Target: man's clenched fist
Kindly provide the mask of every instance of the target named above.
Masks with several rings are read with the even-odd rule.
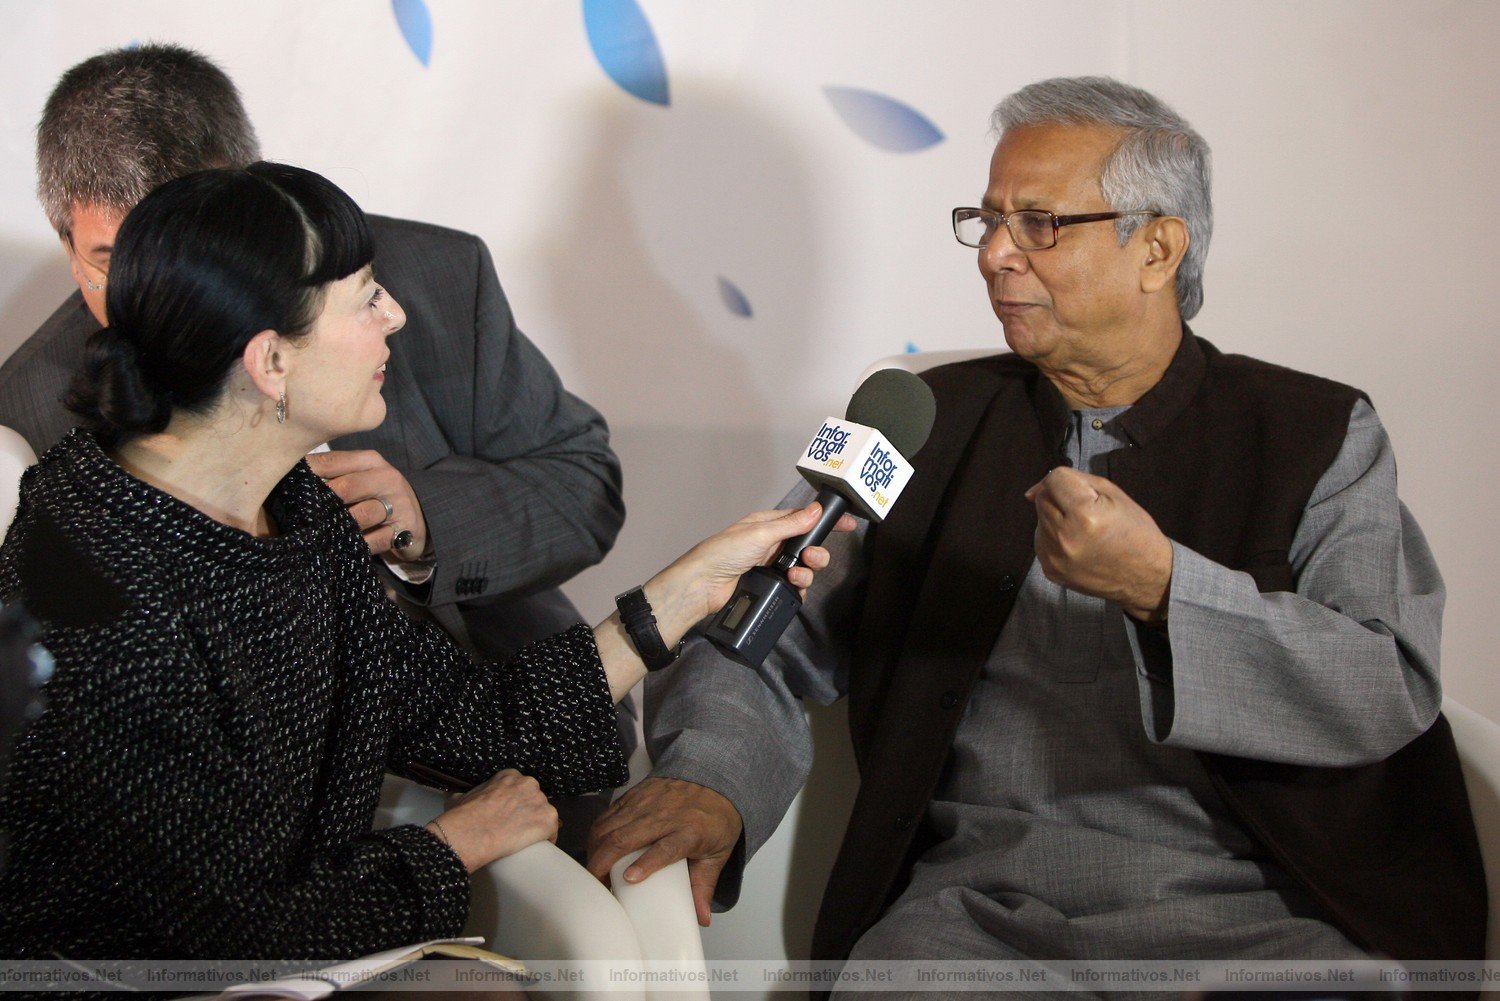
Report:
[[[1121,489],[1107,479],[1060,466],[1028,490],[1025,497],[1036,505],[1038,520],[1035,536],[1036,553],[1046,578],[1074,590],[1118,603],[1129,615],[1153,625],[1165,621],[1172,571],[1172,547],[1151,516]]]

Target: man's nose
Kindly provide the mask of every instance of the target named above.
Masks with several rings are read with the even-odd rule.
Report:
[[[992,232],[984,247],[979,249],[979,267],[983,273],[990,275],[1006,270],[1014,270],[1025,265],[1026,256],[1016,245],[1007,226],[1000,223]]]

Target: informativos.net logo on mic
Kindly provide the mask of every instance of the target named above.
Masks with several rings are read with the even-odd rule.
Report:
[[[881,521],[909,481],[913,471],[911,465],[880,431],[845,419],[828,417],[797,463],[798,471],[815,486],[836,488],[850,503],[854,514],[873,521]]]
[[[785,541],[771,564],[753,568],[740,577],[735,593],[702,632],[728,657],[753,668],[760,665],[801,608],[801,596],[786,575],[800,564],[806,547],[820,545],[845,511],[875,522],[881,522],[912,476],[913,468],[894,441],[902,443],[907,454],[915,455],[924,445],[936,417],[936,401],[930,388],[914,374],[898,370],[880,370],[866,378],[855,393],[844,418],[827,417],[797,463],[798,472],[817,489],[816,499],[823,509],[820,518],[803,536]]]
[[[841,468],[842,460],[830,461],[842,453],[850,437],[848,432],[836,426],[840,422],[830,419],[830,423],[825,423],[809,445],[805,457],[820,463],[829,464],[833,469]]]

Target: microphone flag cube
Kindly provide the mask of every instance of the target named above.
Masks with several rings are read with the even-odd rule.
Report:
[[[873,522],[881,521],[911,478],[913,467],[879,430],[841,418],[828,417],[797,463],[798,472],[816,488],[830,488],[840,492],[850,503],[854,513]]]

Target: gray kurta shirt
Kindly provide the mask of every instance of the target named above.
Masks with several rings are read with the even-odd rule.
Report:
[[[1168,636],[1142,638],[1116,606],[1049,584],[1035,563],[975,690],[955,743],[954,762],[930,812],[944,840],[920,860],[906,893],[854,949],[866,958],[926,957],[1267,958],[1356,956],[1360,953],[1332,927],[1297,914],[1316,913],[1226,813],[1192,750],[1312,764],[1345,765],[1383,758],[1429,727],[1440,704],[1436,665],[1444,589],[1424,537],[1396,496],[1395,458],[1376,414],[1362,401],[1355,406],[1343,448],[1312,494],[1289,554],[1299,584],[1296,594],[1260,594],[1249,575],[1229,570],[1174,542]],[[699,644],[678,668],[648,682],[648,729],[659,774],[698,781],[725,794],[741,810],[751,853],[769,836],[806,773],[811,749],[797,699],[831,700],[843,695],[864,564],[861,532],[830,540],[835,562],[816,582],[804,612],[757,675]],[[1076,414],[1067,447],[1076,468],[1102,470],[1102,456],[1121,444],[1111,430],[1118,409]],[[805,502],[812,493],[798,488],[787,503]]]
[[[1048,958],[1358,957],[1362,955],[1264,853],[1220,800],[1195,752],[1153,740],[1144,725],[1170,732],[1171,719],[1158,720],[1149,676],[1136,680],[1149,661],[1137,658],[1136,627],[1112,604],[1048,581],[1034,560],[1009,619],[973,691],[954,743],[952,765],[929,810],[941,842],[917,861],[908,890],[857,946],[854,958],[1026,956]],[[1073,467],[1103,476],[1108,453],[1127,444],[1112,422],[1126,407],[1074,412],[1063,449]],[[1183,624],[1169,618],[1174,633],[1217,627],[1191,615]],[[1173,586],[1191,588],[1192,556],[1178,546],[1189,569]],[[1170,686],[1170,666],[1148,665]]]

